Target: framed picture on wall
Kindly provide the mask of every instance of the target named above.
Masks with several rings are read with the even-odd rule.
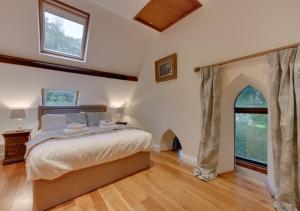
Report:
[[[172,54],[155,62],[156,82],[160,82],[177,79],[177,54]]]
[[[47,106],[74,106],[78,105],[78,101],[79,91],[68,90],[64,90],[46,89],[42,89],[42,105]]]

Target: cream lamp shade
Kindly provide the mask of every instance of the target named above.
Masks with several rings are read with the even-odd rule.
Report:
[[[21,131],[22,129],[21,120],[25,118],[26,118],[26,114],[25,109],[12,109],[10,115],[10,119],[18,119],[19,126],[18,127],[18,131]]]
[[[25,109],[12,109],[10,115],[10,119],[21,119],[26,118],[26,116]]]
[[[123,118],[125,108],[123,107],[113,107],[111,108],[112,116],[113,120],[117,122],[122,120]]]

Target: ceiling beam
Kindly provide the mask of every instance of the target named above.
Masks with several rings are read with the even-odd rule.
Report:
[[[31,67],[47,69],[55,71],[65,72],[79,74],[87,75],[92,76],[108,78],[121,80],[134,81],[138,81],[138,78],[135,76],[131,76],[120,74],[108,72],[93,70],[84,68],[69,66],[58,64],[41,61],[22,58],[16,57],[0,54],[0,63],[5,63],[19,65]]]

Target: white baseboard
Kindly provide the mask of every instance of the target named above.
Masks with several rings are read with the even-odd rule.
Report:
[[[269,180],[269,177],[267,177],[264,181],[265,184],[271,196],[274,197],[275,196],[275,192],[276,192],[273,188]]]
[[[152,147],[155,152],[160,152],[160,145],[157,145],[153,144]]]
[[[183,162],[189,164],[193,166],[197,166],[197,158],[184,154],[182,155],[183,159]]]
[[[183,162],[193,166],[197,166],[197,158],[187,155],[183,154],[182,155]],[[156,152],[158,152],[162,151],[160,149],[160,145],[153,144],[152,147],[152,149]]]

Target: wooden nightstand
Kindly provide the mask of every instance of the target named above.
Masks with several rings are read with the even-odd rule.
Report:
[[[5,140],[5,156],[3,161],[3,165],[4,165],[20,161],[24,161],[24,156],[26,151],[26,147],[25,144],[30,138],[30,134],[32,130],[23,130],[21,131],[8,131],[2,134]]]

